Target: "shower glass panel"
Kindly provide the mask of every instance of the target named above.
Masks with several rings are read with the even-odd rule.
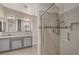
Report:
[[[41,23],[42,21],[41,26],[42,26],[41,30],[42,28],[41,33],[42,33],[41,36],[42,36],[41,39],[41,51],[42,55],[55,55],[59,54],[59,29],[56,27],[59,25],[58,22],[58,13],[57,15],[58,10],[56,5],[54,4],[53,6],[52,4],[49,6],[47,11],[42,11],[45,12],[41,17]],[[52,5],[52,6],[51,7],[51,5]]]

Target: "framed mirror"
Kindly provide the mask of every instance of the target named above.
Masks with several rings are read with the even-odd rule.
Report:
[[[22,19],[2,19],[0,22],[0,32],[31,32],[31,21],[24,20]]]

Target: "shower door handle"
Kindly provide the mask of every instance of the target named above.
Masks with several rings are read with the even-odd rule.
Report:
[[[68,40],[70,40],[70,33],[68,31]]]

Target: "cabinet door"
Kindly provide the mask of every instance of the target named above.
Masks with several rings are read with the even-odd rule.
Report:
[[[22,48],[22,40],[21,39],[23,38],[13,38],[11,41],[11,49],[15,49]]]
[[[24,43],[24,47],[31,47],[32,45],[32,37],[26,37],[25,36],[24,41],[23,45]]]
[[[0,51],[5,51],[10,50],[10,43],[9,45],[10,41],[9,39],[0,39]]]

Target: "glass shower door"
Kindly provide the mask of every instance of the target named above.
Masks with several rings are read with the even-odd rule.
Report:
[[[53,7],[56,8],[56,6],[52,6],[51,8],[50,6],[50,9],[44,13],[41,17],[42,19],[41,18],[42,24],[41,22],[42,26],[41,37],[41,53],[44,55],[54,55],[59,54],[59,29],[57,28],[58,24],[58,17],[56,16],[58,16],[56,12],[50,12],[52,10],[53,11]]]

